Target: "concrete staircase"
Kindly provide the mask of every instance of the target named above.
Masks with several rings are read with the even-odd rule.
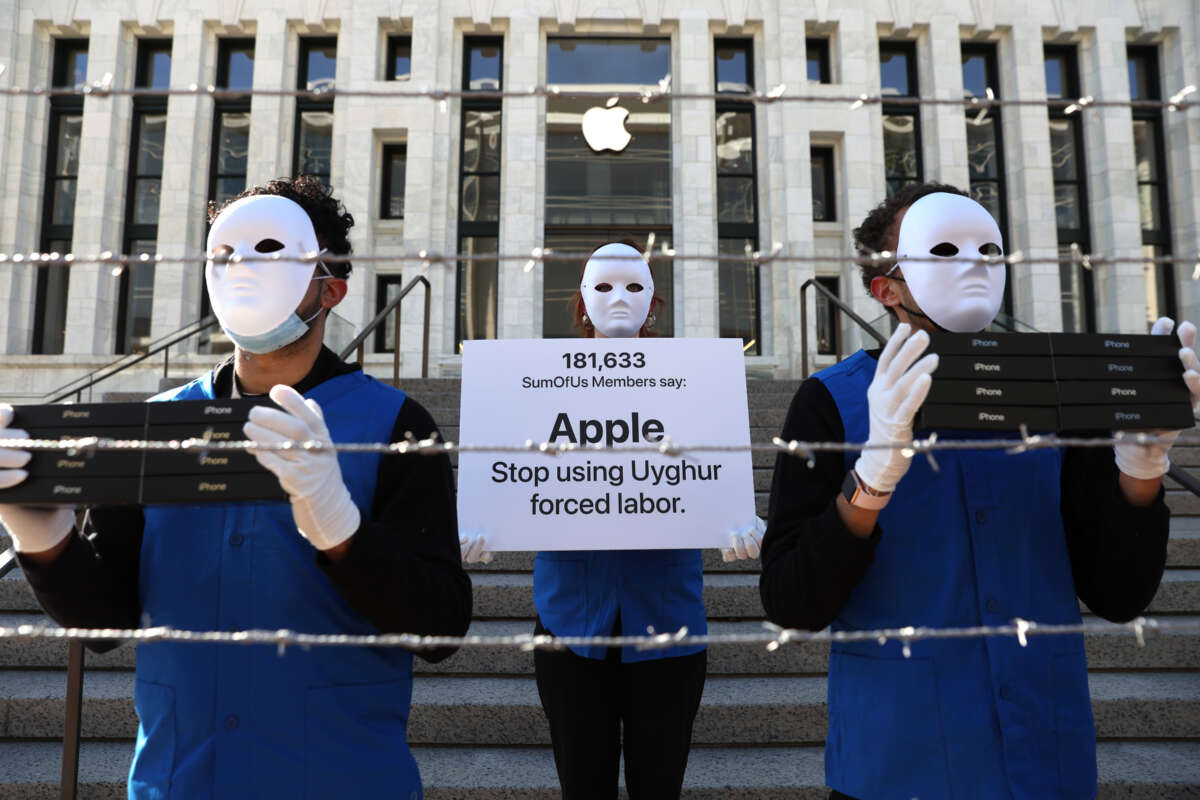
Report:
[[[827,722],[825,700],[828,647],[791,644],[772,654],[759,647],[719,646],[710,650],[708,683],[697,721],[686,783],[688,798],[825,798],[821,750]],[[538,701],[531,654],[510,649],[462,651],[437,666],[418,661],[409,738],[422,771],[428,800],[540,800],[559,796],[547,729]],[[1145,648],[1138,648],[1132,636],[1096,635],[1087,638],[1091,689],[1099,739],[1100,798],[1158,799],[1200,797],[1200,633],[1148,636]],[[0,799],[57,797],[65,680],[65,644],[42,641],[20,643],[0,640]],[[122,798],[136,724],[132,701],[134,650],[127,646],[102,656],[89,655],[84,687],[81,798]],[[476,598],[472,634],[513,634],[533,631],[532,554],[507,553],[488,566],[471,569]],[[1172,484],[1168,499],[1174,513],[1166,578],[1148,613],[1161,617],[1200,618],[1200,499]],[[758,630],[764,616],[757,592],[758,561],[725,565],[715,551],[705,555],[705,598],[713,632]],[[752,441],[766,441],[779,433],[796,381],[751,381],[748,385]],[[457,439],[459,381],[446,379],[405,381],[404,388],[430,410],[448,439]],[[43,620],[21,576],[15,572],[0,582],[0,624]],[[762,453],[754,458],[758,513],[765,514],[774,456]],[[1200,472],[1200,446],[1175,448],[1175,462]]]

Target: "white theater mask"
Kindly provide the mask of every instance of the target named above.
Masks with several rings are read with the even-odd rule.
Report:
[[[255,195],[238,200],[224,209],[212,224],[207,241],[206,283],[213,311],[224,330],[239,347],[253,353],[272,352],[302,337],[308,330],[308,320],[301,320],[295,312],[313,279],[314,264],[300,259],[319,250],[315,229],[308,215],[300,205],[289,199],[273,195]],[[278,254],[279,260],[255,260]],[[252,257],[247,261],[239,261],[233,256]]]
[[[948,193],[933,193],[920,198],[907,209],[900,226],[897,249],[897,263],[913,297],[923,313],[940,327],[953,332],[968,333],[982,331],[994,318],[1002,305],[1006,276],[1004,262],[988,263],[953,260],[1003,255],[1002,235],[996,222],[982,205],[969,197]]]
[[[654,284],[650,269],[641,253],[630,245],[612,242],[601,247],[592,254],[585,267],[580,287],[586,313],[595,329],[604,336],[614,338],[635,336],[643,326],[650,311],[654,294]]]

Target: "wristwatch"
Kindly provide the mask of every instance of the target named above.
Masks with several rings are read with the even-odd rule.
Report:
[[[869,510],[879,510],[885,507],[890,499],[891,493],[878,493],[865,484],[853,469],[847,472],[842,487],[842,493],[849,505]]]

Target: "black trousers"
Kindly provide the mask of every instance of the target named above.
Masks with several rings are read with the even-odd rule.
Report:
[[[549,722],[556,766],[564,800],[610,800],[618,795],[619,758],[624,744],[625,780],[630,800],[669,800],[680,796],[690,745],[692,728],[702,695],[706,672],[706,651],[681,657],[622,664],[619,658],[588,659],[567,651],[534,651],[536,678],[541,702]]]

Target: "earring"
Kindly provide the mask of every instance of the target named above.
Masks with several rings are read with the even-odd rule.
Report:
[[[650,313],[647,318],[644,326],[648,329],[652,329],[656,322],[656,314]]]
[[[591,322],[587,314],[581,315],[581,320],[584,327],[591,327]]]

